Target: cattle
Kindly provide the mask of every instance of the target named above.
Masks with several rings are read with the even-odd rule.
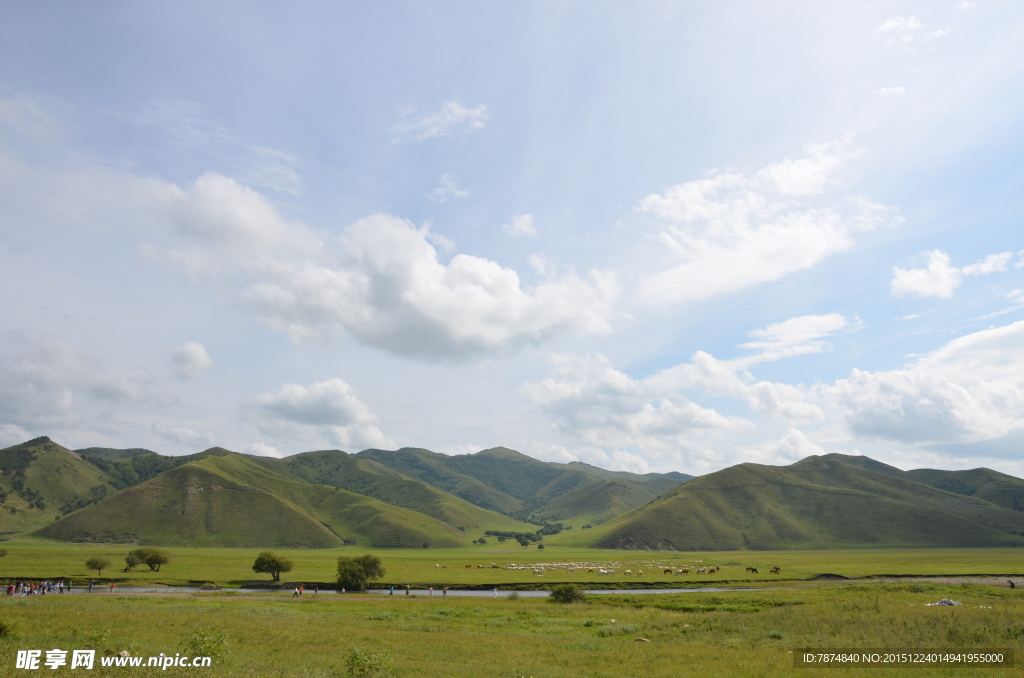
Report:
[[[471,569],[472,565],[470,564],[466,564],[465,567],[467,569]]]

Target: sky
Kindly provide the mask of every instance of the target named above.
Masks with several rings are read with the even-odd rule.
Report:
[[[1024,477],[1024,5],[1013,0],[840,2],[781,0],[703,2],[497,1],[76,3],[0,1],[0,446],[46,435],[67,447],[142,447],[173,456],[215,447],[278,457],[309,450],[417,447],[457,455],[502,445],[546,461],[582,461],[613,470],[705,473],[743,462],[783,465],[817,453],[863,454],[902,468],[992,468]]]

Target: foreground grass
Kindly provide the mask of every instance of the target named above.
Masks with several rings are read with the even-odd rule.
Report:
[[[708,675],[724,677],[794,675],[792,651],[801,648],[905,648],[1011,647],[1024,659],[1024,595],[1019,591],[982,585],[845,583],[796,585],[788,589],[692,594],[591,596],[585,604],[557,605],[538,599],[397,597],[358,595],[293,598],[280,592],[253,596],[229,593],[162,596],[91,594],[0,599],[0,627],[10,631],[0,639],[0,675],[12,675],[17,649],[71,649],[124,650],[143,656],[183,651],[183,642],[197,629],[225,635],[225,655],[214,660],[213,669],[168,669],[164,675],[265,676],[327,677],[346,674],[345,657],[353,648],[387,657],[384,676],[590,676],[594,677]],[[1004,669],[949,669],[915,668],[914,676],[1009,675]],[[830,671],[807,670],[804,675],[906,675],[906,669],[838,669]],[[157,669],[96,669],[90,675],[130,675]],[[944,596],[962,602],[960,607],[926,607]],[[47,675],[75,675],[70,670],[47,671]]]
[[[421,585],[482,586],[492,584],[531,584],[547,586],[560,582],[647,585],[780,582],[809,579],[824,572],[848,577],[965,575],[1024,576],[1024,553],[1018,549],[962,549],[708,552],[702,553],[648,552],[571,548],[552,545],[543,550],[491,544],[472,548],[446,549],[274,549],[293,560],[296,568],[283,577],[285,582],[326,583],[334,581],[337,556],[371,552],[382,559],[387,570],[386,583]],[[269,576],[253,574],[251,567],[260,549],[232,548],[168,548],[173,560],[158,572],[151,572],[144,566],[131,573],[120,572],[131,545],[74,545],[29,541],[10,541],[2,544],[9,554],[0,560],[0,580],[26,578],[31,580],[69,578],[80,584],[98,574],[85,568],[85,561],[94,556],[104,556],[112,562],[101,578],[117,580],[121,585],[186,585],[192,582],[212,581],[223,586],[242,586],[251,582],[269,583]],[[600,577],[581,568],[569,574],[566,563],[616,568],[616,576]],[[478,568],[492,563],[530,565],[524,570]],[[683,576],[662,574],[665,568],[691,567],[691,574]],[[543,578],[533,575],[532,566],[542,564],[561,565],[556,569],[545,569]],[[715,575],[697,575],[696,568],[715,565],[722,567]],[[772,566],[782,567],[782,575],[769,575]],[[746,571],[747,565],[759,568],[757,576]],[[625,569],[633,569],[634,576],[625,575]],[[643,568],[643,578],[634,574]]]

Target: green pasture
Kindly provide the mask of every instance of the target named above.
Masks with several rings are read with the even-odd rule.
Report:
[[[976,584],[891,583],[795,583],[784,588],[710,593],[610,596],[590,596],[585,604],[561,605],[537,599],[348,595],[293,598],[286,592],[247,595],[229,591],[209,594],[133,595],[100,593],[0,599],[0,675],[12,675],[17,649],[96,649],[99,653],[127,651],[136,657],[189,651],[198,637],[216,656],[212,669],[168,669],[164,675],[321,677],[350,675],[550,677],[769,676],[1008,676],[1015,672],[1005,669],[877,669],[793,670],[793,651],[802,648],[1013,648],[1020,662],[1024,657],[1024,591]],[[94,669],[89,676],[151,675],[158,669]],[[379,673],[349,673],[348,657],[359,659],[354,668],[380,665]],[[957,607],[927,607],[944,596],[963,603]],[[64,667],[46,675],[77,675]],[[406,566],[422,565],[422,559],[407,558]]]
[[[555,583],[600,584],[620,583],[638,586],[658,586],[708,584],[749,584],[807,580],[822,574],[834,574],[850,578],[896,576],[1024,576],[1024,552],[1018,549],[847,550],[818,551],[750,551],[693,553],[604,550],[548,546],[544,549],[489,544],[455,549],[364,549],[356,547],[329,549],[273,549],[293,560],[295,569],[281,577],[283,582],[333,582],[338,555],[373,553],[381,558],[388,573],[382,582],[394,584],[469,586],[527,584],[549,587]],[[209,581],[228,587],[270,581],[270,575],[252,573],[251,566],[261,549],[239,548],[168,548],[172,561],[155,573],[142,566],[129,573],[121,572],[130,545],[67,545],[25,540],[3,543],[8,555],[0,559],[0,580],[70,578],[78,583],[99,576],[85,568],[85,561],[96,555],[110,559],[111,567],[102,572],[102,579],[116,580],[123,585],[179,585]],[[714,575],[696,574],[699,567],[721,567]],[[598,568],[615,569],[615,576],[598,576]],[[689,575],[674,575],[675,570],[690,567]],[[780,575],[768,574],[772,566],[783,568]],[[759,569],[756,575],[745,571],[748,565]],[[503,569],[513,563],[528,569]],[[533,575],[533,568],[543,568],[543,576]],[[664,575],[664,568],[672,568],[673,575]],[[632,576],[625,575],[626,568],[634,571]]]

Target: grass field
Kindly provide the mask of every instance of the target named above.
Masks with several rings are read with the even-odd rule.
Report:
[[[1024,600],[1017,590],[977,585],[829,583],[801,585],[774,590],[697,594],[591,596],[585,604],[557,605],[540,599],[395,597],[358,595],[293,598],[285,592],[250,596],[231,593],[155,596],[98,593],[0,600],[0,621],[7,632],[0,640],[0,674],[12,676],[17,649],[92,649],[144,656],[189,651],[189,642],[199,630],[214,651],[224,650],[209,669],[168,669],[166,675],[260,676],[319,677],[349,675],[345,660],[354,652],[381,660],[382,671],[363,675],[502,677],[551,676],[663,676],[906,675],[908,670],[849,669],[793,671],[793,651],[802,648],[934,648],[997,647],[1024,650]],[[914,676],[1010,675],[1005,669],[920,669],[913,669]],[[96,668],[87,675],[120,676],[156,672],[152,669]],[[961,601],[961,607],[926,607],[943,596]],[[46,675],[78,675],[66,668]]]
[[[764,583],[806,580],[825,573],[850,577],[963,575],[1024,576],[1024,553],[1018,549],[979,549],[871,550],[677,553],[587,549],[550,546],[544,549],[486,545],[455,549],[274,549],[293,560],[296,568],[282,577],[285,582],[333,582],[338,555],[376,554],[384,561],[387,583],[460,586],[496,584],[537,584],[549,587],[558,582],[607,584],[616,582],[645,585],[712,583]],[[151,572],[144,566],[129,573],[122,572],[125,556],[133,545],[68,545],[25,540],[4,542],[8,555],[0,560],[0,580],[17,578],[46,579],[68,578],[79,581],[97,577],[97,572],[86,570],[85,561],[93,556],[106,556],[113,565],[101,575],[125,585],[186,585],[191,581],[208,581],[230,587],[256,582],[270,583],[270,575],[254,574],[250,568],[261,549],[234,548],[167,548],[173,559],[158,572]],[[580,568],[568,574],[566,563],[616,569],[615,576],[599,576]],[[526,565],[528,569],[479,569],[492,563]],[[688,567],[693,568],[688,576],[663,575],[663,569]],[[543,578],[531,573],[535,564],[560,565],[556,570],[545,569]],[[694,570],[701,566],[721,566],[715,575],[697,575]],[[782,567],[782,575],[769,575],[772,566]],[[757,576],[746,572],[747,565],[759,568]],[[626,577],[624,570],[631,569],[635,575]],[[643,568],[642,578],[634,573]]]
[[[945,550],[736,552],[692,554],[607,551],[550,547],[543,549],[479,549],[377,551],[387,569],[386,582],[462,586],[610,582],[655,584],[662,582],[719,584],[738,590],[679,594],[591,595],[584,604],[564,605],[501,593],[498,598],[351,595],[292,598],[288,591],[247,594],[230,591],[160,595],[127,593],[129,584],[178,583],[208,580],[231,586],[270,578],[250,572],[256,549],[170,549],[173,559],[161,572],[103,573],[123,581],[118,592],[23,598],[0,598],[0,675],[12,675],[17,649],[67,649],[126,650],[137,657],[188,651],[198,631],[211,648],[225,650],[210,669],[167,669],[166,675],[322,677],[350,675],[347,659],[380,660],[382,671],[363,675],[424,676],[644,676],[907,675],[908,669],[793,669],[793,651],[803,648],[1013,648],[1024,662],[1024,590],[1011,590],[1004,584],[946,583],[865,578],[848,581],[812,581],[825,572],[849,577],[971,575],[1013,576],[1024,570],[1020,550]],[[0,560],[0,579],[15,577],[88,579],[84,560],[98,554],[120,563],[129,547],[72,546],[25,541],[4,543],[8,555]],[[338,554],[362,554],[363,550],[281,550],[296,562],[284,581],[330,582]],[[617,565],[616,578],[546,569],[542,578],[528,570],[478,569],[475,564],[569,562]],[[668,577],[647,568],[694,564],[723,566],[717,576]],[[1005,669],[914,668],[914,676],[1010,676]],[[96,668],[87,675],[128,676],[157,669]],[[963,603],[957,607],[928,607],[944,596]],[[621,575],[626,567],[646,569],[643,579]],[[764,575],[773,564],[782,567],[782,576]],[[747,564],[761,568],[760,576],[746,573]],[[65,668],[46,675],[79,675]]]

